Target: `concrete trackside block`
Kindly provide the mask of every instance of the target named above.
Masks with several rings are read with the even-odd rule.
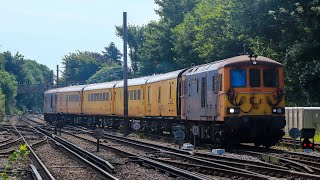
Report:
[[[224,154],[225,153],[225,149],[212,149],[212,153],[218,155]]]
[[[192,151],[194,150],[194,145],[193,145],[189,143],[184,143],[182,147],[183,150]]]

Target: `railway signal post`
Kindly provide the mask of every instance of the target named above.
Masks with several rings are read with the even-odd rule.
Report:
[[[104,133],[103,132],[101,129],[98,128],[93,131],[93,135],[97,140],[97,152],[99,152],[99,146],[100,142],[99,144],[99,139],[102,138]]]
[[[303,149],[305,153],[309,153],[313,152],[314,148],[314,141],[315,129],[313,128],[303,128],[305,129],[301,129],[301,132],[300,141],[302,148]],[[303,138],[303,139],[302,143],[301,143],[301,138]],[[308,139],[312,138],[312,142]]]
[[[194,149],[196,146],[196,137],[199,133],[199,127],[194,125],[193,127],[192,125],[192,132],[194,136]]]
[[[300,137],[300,133],[299,129],[295,128],[291,128],[293,129],[290,129],[289,134],[292,139],[293,137],[294,145],[294,150],[296,150],[296,138]]]

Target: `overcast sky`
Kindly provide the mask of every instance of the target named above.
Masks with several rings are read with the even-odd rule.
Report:
[[[109,45],[110,42],[115,42],[116,46],[122,51],[123,47],[123,40],[115,35],[115,26],[122,24],[124,10],[128,13],[128,23],[138,25],[146,24],[152,20],[157,20],[158,18],[154,11],[157,7],[152,0],[56,0],[52,1],[46,0],[0,0],[0,52],[7,51],[15,52],[18,51],[27,58],[35,60],[39,63],[47,65],[51,69],[56,69],[56,65],[60,64],[61,60],[64,55],[77,50],[87,50],[97,52],[101,52],[105,46]]]

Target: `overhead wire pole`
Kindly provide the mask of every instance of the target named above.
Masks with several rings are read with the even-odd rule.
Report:
[[[123,93],[124,101],[124,134],[125,136],[129,135],[129,127],[128,110],[128,91],[127,80],[128,76],[127,71],[128,71],[127,64],[127,12],[123,12],[123,43],[124,41],[123,47],[124,59],[123,64],[124,70],[123,74],[124,78],[124,89]]]

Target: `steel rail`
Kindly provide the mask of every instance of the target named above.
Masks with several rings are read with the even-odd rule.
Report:
[[[256,176],[258,178],[264,177],[265,178],[266,176],[252,172],[243,170],[242,169],[230,167],[226,165],[219,166],[219,163],[217,166],[220,168],[224,168],[226,172],[230,171],[231,173],[231,174],[235,172],[242,172],[237,175],[242,176],[242,173],[245,174],[252,174],[252,176]],[[140,161],[142,161],[141,157],[147,158],[150,159],[149,157],[144,156],[138,157],[134,154],[124,151],[121,150],[117,148],[104,144],[99,144],[102,146],[106,148],[108,148],[126,155],[127,156],[131,157],[130,158],[135,160],[139,162]],[[80,137],[71,133],[68,133],[68,134],[83,140],[85,140],[92,143],[95,143],[95,141],[82,137]],[[183,156],[186,158],[192,157],[192,158],[196,159],[196,158],[189,155],[181,154],[181,156]],[[205,160],[198,159],[198,163],[203,163],[204,161]],[[168,151],[163,150],[157,151],[166,153]],[[154,163],[150,161],[148,165],[152,165]],[[144,163],[147,163],[145,159],[144,158]],[[211,164],[213,163],[209,162],[210,165],[213,165]],[[243,164],[240,166],[243,167]],[[174,152],[173,152],[171,153],[176,153]],[[175,154],[180,154],[178,153],[177,153]],[[157,167],[156,167],[154,168],[159,168]],[[233,169],[231,170],[228,169]]]
[[[37,155],[32,148],[25,139],[15,126],[16,125],[12,125],[16,131],[17,132],[19,133],[24,142],[27,146],[31,153],[32,159],[33,159],[35,163],[37,163],[38,166],[41,170],[41,176],[45,178],[43,179],[50,180],[55,180],[55,179],[48,169],[46,167],[44,164]]]
[[[283,167],[279,166],[275,166],[271,165],[259,164],[261,165],[244,165],[249,169],[251,169],[257,171],[255,172],[260,172],[263,170],[270,172],[277,172],[283,174],[288,177],[293,176],[303,177],[312,178],[320,178],[320,176],[315,175],[311,174],[295,172],[289,171],[288,168]],[[296,164],[301,168],[295,168],[298,170],[304,169],[308,172],[310,173],[314,173],[314,171],[312,171],[317,169],[310,167],[302,165],[304,164],[293,162],[295,161],[286,160],[284,159],[287,163]],[[129,139],[129,138],[122,137],[114,135],[106,134],[108,136],[114,137],[117,139],[122,140],[120,141],[123,142],[133,141],[135,145],[139,144],[141,141]],[[140,143],[143,144],[146,146],[150,146],[150,144],[145,142]],[[86,133],[92,134],[91,133],[91,131],[87,131],[81,130],[83,131]],[[211,160],[205,159],[208,161],[213,161]],[[239,166],[242,164],[237,164],[239,168]],[[175,149],[173,148],[168,148],[171,149]],[[236,164],[237,163],[233,164],[236,165]],[[124,140],[121,139],[126,139]],[[130,143],[133,144],[132,142]]]
[[[103,175],[108,179],[117,180],[117,178],[108,173],[105,169],[101,168],[99,165],[94,163],[95,162],[98,162],[98,160],[96,160],[93,162],[90,161],[92,161],[90,158],[88,159],[85,157],[90,154],[80,154],[77,152],[81,152],[81,148],[79,149],[75,152],[75,147],[73,146],[69,146],[62,141],[60,141],[57,137],[53,137],[52,134],[49,133],[39,127],[35,127],[30,124],[29,124],[32,128],[41,134],[46,136],[50,138],[50,140],[54,142],[57,145],[61,147],[69,153],[81,160],[88,165],[95,169]],[[29,123],[27,122],[23,121],[26,123]],[[92,157],[94,156],[89,156]]]
[[[36,129],[44,134],[46,134],[50,139],[54,140],[54,141],[57,145],[61,146],[66,149],[71,153],[75,155],[83,160],[84,160],[92,166],[99,169],[103,174],[107,175],[109,179],[117,179],[110,174],[104,171],[107,171],[111,173],[113,173],[115,172],[115,168],[107,161],[79,147],[59,137],[55,136],[44,130],[38,127],[36,127]]]

